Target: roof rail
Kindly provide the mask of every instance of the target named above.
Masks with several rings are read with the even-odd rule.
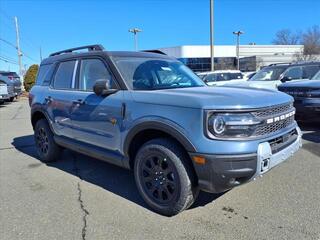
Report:
[[[89,51],[103,51],[104,49],[104,47],[102,45],[98,44],[94,45],[90,45],[74,48],[68,49],[61,51],[55,52],[49,55],[49,57],[50,57],[66,53],[71,53],[77,50],[87,49]]]
[[[144,50],[140,52],[147,52],[160,54],[164,55],[168,55],[167,54],[159,50]]]
[[[267,66],[271,66],[284,65],[289,65],[293,63],[274,63]]]

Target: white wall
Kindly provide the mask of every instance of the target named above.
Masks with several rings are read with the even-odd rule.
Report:
[[[274,63],[287,62],[291,62],[295,60],[295,54],[303,51],[303,45],[240,45],[240,58],[243,57],[256,56],[264,65],[268,65]],[[199,58],[210,57],[210,45],[185,45],[183,46],[172,47],[164,48],[157,49],[167,54],[176,58]],[[229,46],[220,45],[218,46],[214,46],[214,53],[215,57],[236,57],[236,46],[229,45]]]

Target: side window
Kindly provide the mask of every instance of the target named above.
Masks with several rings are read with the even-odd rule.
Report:
[[[284,77],[286,77],[290,79],[301,79],[302,77],[302,71],[301,67],[294,67],[290,68],[285,72]]]
[[[312,66],[307,66],[303,67],[303,78],[306,79],[311,79],[320,69],[320,65],[310,65]]]
[[[65,61],[67,62],[62,62],[60,63],[58,68],[54,77],[53,87],[57,89],[70,89],[72,84],[73,75],[75,63],[77,61]]]
[[[211,74],[207,75],[204,79],[205,81],[210,82],[216,81],[216,75],[214,74]]]
[[[81,61],[81,65],[79,79],[79,89],[85,91],[93,91],[93,87],[96,81],[104,79],[105,80],[109,80],[109,88],[112,89],[116,89],[117,87],[115,83],[115,81],[111,73],[101,60],[97,59],[85,59]]]
[[[36,85],[43,85],[43,83],[49,82],[51,78],[52,72],[52,64],[47,64],[49,65],[41,65],[38,72],[36,81]]]

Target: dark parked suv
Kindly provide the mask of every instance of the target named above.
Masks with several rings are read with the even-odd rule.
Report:
[[[164,215],[174,215],[191,206],[200,190],[211,192],[222,192],[250,181],[263,174],[287,159],[301,147],[301,132],[294,118],[293,98],[278,91],[230,87],[209,88],[192,71],[179,61],[166,55],[147,52],[105,52],[100,44],[62,51],[52,54],[41,63],[36,83],[30,92],[31,120],[35,135],[36,148],[41,159],[45,162],[57,159],[62,148],[66,148],[133,170],[137,187],[142,197],[151,208]],[[74,51],[88,49],[88,52],[77,53]]]
[[[11,102],[15,99],[14,98],[19,96],[22,93],[21,84],[22,86],[21,81],[19,75],[15,72],[5,71],[0,71],[0,82],[5,82],[3,83],[7,84],[9,97]]]
[[[311,80],[307,79],[302,80],[293,82],[288,82],[283,84],[278,87],[279,91],[285,92],[295,98],[294,104],[299,120],[308,121],[320,122],[320,70]]]

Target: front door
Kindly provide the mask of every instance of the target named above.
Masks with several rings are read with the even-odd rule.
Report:
[[[104,148],[117,153],[121,143],[121,134],[122,116],[121,111],[123,99],[123,93],[121,90],[111,95],[105,97],[97,96],[93,91],[94,83],[98,80],[105,79],[109,80],[109,88],[118,88],[112,74],[105,63],[100,59],[83,59],[81,62],[79,73],[77,90],[73,96],[74,105],[72,109],[71,116],[73,126],[74,136],[76,140]]]

